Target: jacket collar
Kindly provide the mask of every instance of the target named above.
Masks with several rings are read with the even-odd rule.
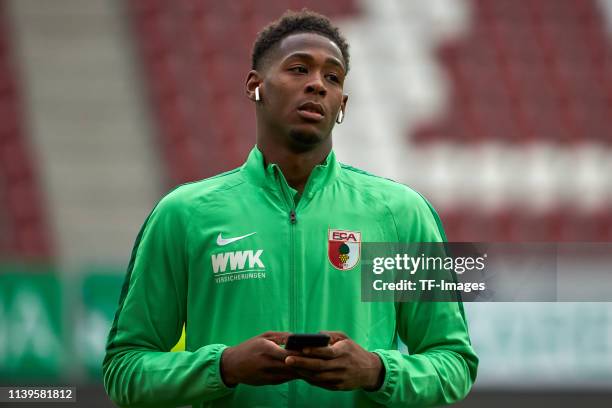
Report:
[[[241,171],[250,182],[265,188],[274,189],[282,188],[283,182],[286,187],[290,187],[286,185],[286,181],[279,167],[274,163],[264,164],[264,157],[256,145],[251,151],[246,161],[241,168]],[[322,164],[316,165],[309,177],[302,196],[310,196],[319,190],[333,183],[340,173],[341,168],[337,160],[333,149]]]

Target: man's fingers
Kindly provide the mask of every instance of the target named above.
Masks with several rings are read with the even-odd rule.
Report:
[[[267,331],[263,333],[259,336],[272,341],[276,343],[277,344],[282,345],[286,344],[286,343],[288,336],[292,333],[286,332]]]
[[[338,355],[338,349],[327,346],[328,347],[309,347],[302,349],[302,353],[306,356],[314,358],[327,359],[335,359]]]
[[[343,381],[339,374],[333,371],[329,372],[313,372],[305,370],[296,370],[296,372],[300,378],[312,385],[320,387],[331,390],[339,390],[341,385]]]
[[[291,350],[287,350],[280,346],[276,343],[270,340],[265,339],[268,345],[265,351],[267,356],[275,360],[279,360],[284,362],[285,358],[291,355],[298,355],[301,353]]]
[[[302,369],[312,371],[322,371],[326,369],[325,360],[317,359],[306,358],[297,356],[290,356],[285,359],[285,362],[287,365],[297,369]]]
[[[342,367],[339,364],[336,360],[328,360],[315,358],[311,358],[296,356],[290,356],[285,359],[285,363],[289,366],[299,370],[305,370],[313,372],[320,372],[336,370]]]
[[[329,347],[335,352],[337,356],[341,355],[346,352],[347,348],[350,350],[351,343],[356,345],[351,339],[347,338],[345,339],[341,339]]]
[[[320,333],[329,335],[330,337],[330,345],[332,345],[341,340],[347,339],[349,338],[344,332],[338,331],[320,331]]]
[[[266,368],[261,370],[260,379],[266,379],[263,383],[268,384],[278,384],[286,382],[297,378],[295,371],[288,367],[282,362],[278,363],[283,366],[270,366]]]
[[[267,365],[260,370],[268,374],[289,375],[293,369],[283,362],[285,361],[271,361]]]

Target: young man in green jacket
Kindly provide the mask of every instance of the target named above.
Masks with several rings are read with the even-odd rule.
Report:
[[[452,403],[465,397],[475,380],[478,360],[472,348],[461,303],[450,302],[361,302],[360,242],[440,242],[446,240],[439,219],[427,201],[410,188],[338,163],[332,150],[331,128],[342,121],[348,97],[342,91],[349,64],[348,45],[325,17],[305,11],[287,14],[264,29],[254,44],[252,67],[246,82],[246,94],[254,102],[257,118],[257,144],[242,167],[206,180],[180,186],[162,199],[149,215],[136,240],[115,319],[109,335],[103,367],[105,387],[111,398],[121,406],[273,407],[426,406]],[[331,336],[330,346],[294,352],[283,347],[290,333],[312,333],[326,330]],[[184,352],[169,352],[180,336],[184,324],[186,336]],[[409,355],[397,351],[398,336],[408,347]]]

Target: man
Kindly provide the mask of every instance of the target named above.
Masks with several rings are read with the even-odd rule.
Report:
[[[246,81],[246,94],[255,104],[257,123],[257,143],[243,167],[200,182],[182,185],[163,198],[147,219],[136,241],[110,337],[103,366],[105,386],[111,398],[121,406],[166,406],[191,404],[210,407],[293,406],[420,406],[450,403],[464,398],[475,379],[478,360],[470,344],[462,306],[458,303],[424,303],[361,302],[360,295],[359,248],[361,241],[384,242],[439,242],[445,239],[437,214],[420,195],[400,184],[339,164],[332,151],[331,129],[343,120],[348,98],[342,91],[349,65],[348,45],[324,16],[304,11],[285,15],[261,31],[254,45],[252,67]],[[329,346],[294,352],[283,347],[290,333],[312,333],[326,330],[332,339]],[[185,352],[168,352],[179,338],[185,324]],[[410,356],[397,351],[397,335],[407,344]]]

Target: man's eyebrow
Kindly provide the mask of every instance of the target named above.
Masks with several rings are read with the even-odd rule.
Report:
[[[301,52],[296,52],[287,56],[284,60],[286,61],[293,58],[301,58],[306,60],[313,61],[314,59],[312,55],[307,53]],[[328,57],[327,59],[326,57],[325,63],[326,63],[338,66],[340,68],[344,71],[345,69],[344,64],[341,62],[336,58],[332,57]]]

